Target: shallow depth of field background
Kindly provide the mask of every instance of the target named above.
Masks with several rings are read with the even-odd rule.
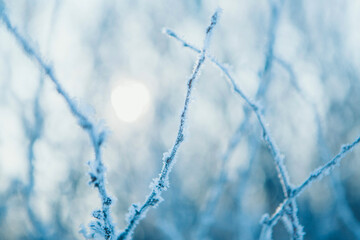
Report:
[[[193,0],[179,1],[171,0],[83,1],[7,0],[7,13],[12,22],[54,67],[57,75],[64,87],[85,111],[102,120],[110,131],[104,150],[103,159],[107,168],[107,186],[116,201],[112,208],[114,220],[120,229],[126,225],[125,216],[131,203],[142,202],[149,191],[149,183],[159,174],[162,164],[162,154],[169,149],[175,140],[186,89],[186,83],[198,55],[164,35],[161,30],[166,26],[198,47],[202,47],[205,29],[214,10],[219,6],[224,10],[213,36],[210,51],[217,59],[230,65],[237,82],[244,92],[254,98],[262,77],[269,48],[273,39],[273,54],[267,89],[257,100],[262,106],[271,131],[283,154],[293,183],[300,184],[312,170],[323,163],[322,157],[335,155],[343,144],[353,141],[360,132],[360,2],[355,0],[286,1],[266,0],[217,1]],[[91,220],[91,212],[100,206],[98,194],[89,184],[87,161],[93,158],[91,146],[87,135],[79,126],[53,85],[19,46],[4,25],[0,23],[0,239],[42,239],[34,229],[26,210],[27,201],[20,189],[29,182],[29,139],[25,122],[34,123],[34,104],[37,97],[44,123],[40,138],[34,144],[35,187],[29,203],[46,230],[54,239],[83,239],[78,231]],[[189,114],[186,140],[180,149],[175,166],[170,176],[170,189],[163,194],[164,201],[155,209],[151,210],[135,231],[134,239],[192,239],[195,234],[210,191],[218,177],[222,158],[231,137],[244,119],[244,101],[233,94],[224,76],[211,62],[207,62],[197,83]],[[209,239],[258,239],[260,232],[260,218],[265,213],[272,213],[284,198],[272,158],[261,137],[261,131],[255,116],[251,114],[250,124],[226,167],[228,179],[214,215],[214,220],[208,233]],[[341,216],[330,176],[316,182],[298,198],[299,218],[306,234],[304,239],[356,239]],[[360,220],[360,151],[356,150],[347,156],[335,172],[343,188],[346,201],[356,218]],[[280,223],[274,229],[273,239],[289,239],[284,224]],[[318,142],[320,124],[329,153],[323,153]],[[275,5],[278,20],[274,22],[271,10]],[[243,174],[251,167],[249,174]]]

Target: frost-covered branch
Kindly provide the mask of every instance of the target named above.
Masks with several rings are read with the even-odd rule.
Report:
[[[244,129],[248,125],[250,114],[247,108],[244,108],[245,116],[245,120],[231,139],[228,148],[222,158],[220,173],[218,178],[211,191],[211,194],[200,220],[200,225],[198,228],[197,238],[201,240],[212,222],[212,215],[222,192],[222,188],[226,181],[226,177],[225,167],[227,162],[238,143],[240,141],[241,129]],[[276,36],[276,31],[279,19],[279,13],[284,2],[282,0],[277,4],[272,1],[271,8],[271,14],[268,35],[268,40],[266,50],[264,66],[261,72],[261,81],[256,94],[256,99],[264,95],[270,83],[271,78],[270,76],[273,62],[276,58],[274,55],[274,47]],[[297,210],[296,202],[294,201],[291,205],[291,210],[288,215],[292,225],[292,230],[289,234],[293,235],[293,239],[301,239],[303,234],[296,214]],[[181,38],[175,33],[169,29],[164,29],[164,33],[172,37],[181,42],[184,47],[187,47],[197,52],[201,51],[191,44],[190,44]],[[210,56],[208,57],[223,71],[225,65],[219,63],[214,57]],[[286,198],[288,190],[284,188],[284,194]],[[244,94],[240,93],[241,97],[246,98]],[[232,84],[235,81],[231,81]],[[228,74],[224,73],[229,77]],[[285,181],[286,177],[284,177]]]
[[[350,144],[343,145],[341,148],[340,152],[336,155],[335,155],[333,159],[322,166],[313,171],[307,179],[298,187],[294,189],[292,194],[294,195],[298,195],[299,194],[306,188],[315,181],[318,180],[327,175],[332,171],[334,167],[338,165],[348,152],[352,150],[360,141],[360,135],[355,141]]]
[[[263,225],[262,234],[263,236],[268,235],[268,233],[272,228],[284,214],[289,204],[303,192],[307,188],[315,181],[319,180],[323,177],[330,174],[333,169],[340,164],[341,160],[356,146],[360,143],[360,136],[355,140],[349,144],[342,146],[340,152],[337,154],[329,161],[324,165],[318,168],[311,173],[307,179],[302,182],[298,187],[294,188],[289,197],[284,200],[282,204],[278,207],[274,214],[270,217],[267,215],[264,216],[262,220]],[[266,239],[268,238],[263,238]]]
[[[102,161],[101,152],[101,148],[106,136],[106,131],[97,123],[91,119],[86,114],[82,112],[75,102],[69,95],[60,83],[55,74],[52,66],[46,63],[46,62],[43,58],[37,51],[19,32],[15,26],[14,27],[6,14],[4,4],[0,1],[0,17],[10,34],[13,35],[28,56],[34,60],[55,85],[58,92],[64,99],[71,112],[78,121],[78,123],[88,134],[93,146],[95,156],[95,160],[89,162],[90,170],[89,174],[91,179],[90,184],[97,188],[102,202],[102,209],[94,212],[93,216],[98,219],[90,225],[91,231],[87,237],[93,237],[100,235],[106,239],[110,239],[114,237],[114,227],[110,213],[110,206],[112,201],[106,189],[105,182],[105,168]]]
[[[197,236],[201,239],[209,227],[213,213],[222,192],[223,186],[227,180],[226,172],[225,167],[228,161],[236,147],[240,141],[244,131],[249,125],[251,112],[247,106],[244,106],[244,112],[245,114],[244,119],[230,140],[227,149],[222,157],[222,161],[219,176],[211,191],[212,192],[208,201],[206,205],[205,210],[201,218]],[[271,80],[271,77],[266,77],[270,71],[272,63],[273,53],[274,37],[272,32],[276,29],[272,26],[269,32],[270,38],[269,36],[268,53],[265,62],[261,81],[257,90],[256,95],[256,100],[260,97],[265,95]],[[170,30],[165,30],[165,32],[179,41],[185,46],[195,51],[199,50],[198,49],[184,41],[184,40],[178,37],[175,33]],[[241,181],[237,196],[237,200],[240,200],[242,196],[241,195],[245,189],[245,185]],[[243,179],[246,183],[250,169],[251,163],[254,157],[251,157],[249,167],[244,174],[239,174],[239,176],[247,176]]]
[[[270,149],[276,163],[280,176],[284,192],[288,194],[292,190],[289,182],[289,177],[286,169],[283,163],[284,159],[272,137],[265,121],[264,117],[261,112],[260,106],[254,101],[244,94],[235,81],[235,80],[230,73],[229,69],[223,64],[218,61],[212,56],[208,54],[208,57],[214,64],[220,68],[220,69],[225,75],[230,82],[231,86],[235,93],[239,95],[245,101],[255,114],[263,131],[263,138],[267,143]],[[166,28],[165,33],[172,37],[173,37],[183,43],[183,46],[187,47],[191,46],[190,48],[197,52],[201,51],[199,49],[181,39],[176,33],[171,30],[167,29]]]
[[[211,22],[206,31],[203,50],[199,51],[200,55],[191,75],[191,76],[187,83],[187,91],[184,106],[181,114],[179,127],[176,139],[174,144],[168,152],[164,153],[163,160],[163,166],[158,178],[155,179],[151,185],[151,191],[142,205],[132,204],[129,210],[128,217],[128,225],[120,235],[116,239],[121,240],[130,238],[135,228],[141,219],[143,219],[150,207],[155,207],[158,203],[162,201],[161,194],[164,191],[169,187],[169,175],[175,162],[175,158],[178,150],[181,144],[184,140],[184,129],[186,124],[189,106],[191,99],[191,94],[195,83],[200,73],[200,70],[204,62],[207,55],[206,53],[209,46],[210,41],[213,29],[217,23],[221,11],[219,8],[211,18]]]
[[[360,239],[360,224],[354,215],[348,202],[346,199],[346,195],[344,187],[341,182],[340,173],[335,172],[330,175],[330,180],[332,196],[334,197],[336,206],[336,210],[340,220],[343,221],[344,225],[355,235],[357,239]],[[315,115],[315,120],[317,127],[317,143],[319,147],[319,155],[322,162],[326,162],[330,157],[330,151],[326,143],[326,139],[324,135],[319,112],[316,106],[312,100],[301,90],[296,80],[295,74],[290,64],[280,58],[275,57],[274,60],[282,67],[287,71],[289,75],[289,79],[292,85],[296,91],[311,107]]]
[[[276,144],[271,136],[268,128],[264,118],[261,112],[260,106],[256,102],[251,100],[248,96],[246,96],[238,86],[234,79],[230,73],[229,69],[223,64],[218,61],[212,56],[208,54],[208,57],[214,64],[220,68],[220,69],[225,75],[230,82],[231,86],[235,93],[239,95],[245,101],[255,114],[263,131],[263,138],[267,143],[273,155],[280,174],[282,185],[285,193],[289,193],[291,190],[288,173],[283,163],[284,159],[283,155],[280,152]],[[188,43],[183,40],[174,32],[166,28],[165,33],[174,38],[182,42],[184,47],[189,47],[197,52],[201,51],[189,43]]]
[[[256,102],[252,100],[240,89],[235,80],[230,73],[229,69],[223,64],[218,61],[214,56],[208,55],[208,57],[225,75],[229,81],[232,88],[234,92],[240,96],[247,104],[255,114],[257,118],[261,128],[263,132],[263,137],[269,148],[273,156],[283,190],[285,198],[288,198],[290,193],[292,192],[292,186],[290,182],[287,170],[284,164],[284,157],[281,153],[277,145],[273,139],[271,135],[267,125],[264,117],[259,106]],[[292,234],[294,239],[302,239],[303,235],[302,228],[297,219],[296,212],[297,212],[296,203],[292,202],[290,205],[289,215],[291,222],[293,226],[293,230]],[[172,37],[181,42],[184,47],[187,47],[197,52],[201,51],[191,44],[190,44],[181,38],[173,31],[169,29],[165,29],[164,32],[171,37]]]

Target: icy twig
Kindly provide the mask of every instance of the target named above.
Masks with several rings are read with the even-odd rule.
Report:
[[[87,238],[94,237],[100,234],[106,239],[111,239],[115,236],[114,227],[110,213],[110,206],[112,201],[106,189],[105,182],[105,169],[101,155],[101,147],[104,142],[106,135],[106,130],[99,128],[98,124],[94,122],[84,113],[80,109],[74,100],[69,95],[63,87],[55,75],[53,67],[47,63],[42,57],[19,32],[16,27],[14,27],[5,12],[3,3],[0,1],[0,18],[5,25],[9,33],[13,35],[18,42],[29,57],[35,60],[35,61],[55,85],[58,92],[64,99],[71,112],[78,121],[78,124],[87,132],[92,143],[95,155],[95,160],[89,162],[90,170],[89,174],[91,179],[90,184],[97,188],[102,202],[102,206],[101,210],[96,211],[92,214],[98,220],[90,225],[91,231]]]
[[[307,179],[302,182],[298,187],[294,188],[289,197],[284,200],[282,204],[278,207],[274,214],[270,217],[265,215],[262,220],[263,226],[263,232],[270,227],[270,228],[276,224],[280,218],[285,213],[286,209],[291,202],[296,198],[307,188],[311,185],[314,181],[319,180],[323,177],[330,174],[330,173],[341,161],[346,155],[349,152],[357,145],[359,144],[360,140],[360,135],[356,140],[349,144],[342,146],[340,151],[329,161],[324,165],[318,168],[311,173]]]
[[[287,170],[284,164],[284,157],[281,153],[276,143],[273,139],[271,135],[263,115],[260,108],[257,103],[244,94],[244,92],[240,89],[235,80],[226,66],[218,61],[216,58],[208,54],[208,58],[223,72],[229,81],[232,88],[234,92],[240,96],[247,104],[255,114],[257,118],[261,128],[263,132],[263,137],[269,148],[273,156],[285,197],[287,199],[292,191],[292,186],[290,182]],[[297,213],[296,203],[293,201],[290,205],[289,215],[291,222],[293,226],[293,239],[302,239],[303,234],[302,227],[299,223],[297,218],[296,211]],[[173,31],[169,29],[165,29],[164,32],[171,37],[172,37],[181,42],[184,47],[187,47],[197,52],[201,51],[191,44],[187,42],[181,38]]]
[[[137,225],[145,216],[150,207],[154,207],[158,205],[158,203],[162,201],[161,194],[164,191],[169,187],[169,183],[168,178],[172,168],[175,163],[175,158],[178,150],[181,144],[184,140],[184,129],[186,124],[191,95],[194,85],[199,75],[202,66],[207,55],[206,53],[209,46],[211,35],[214,28],[217,23],[221,11],[218,9],[211,18],[211,23],[207,29],[203,49],[199,53],[200,55],[187,84],[187,92],[184,105],[180,119],[180,124],[176,140],[169,152],[165,153],[163,159],[163,166],[158,178],[154,179],[154,181],[151,185],[151,191],[142,205],[132,204],[129,210],[128,219],[128,225],[118,237],[117,240],[129,239]]]

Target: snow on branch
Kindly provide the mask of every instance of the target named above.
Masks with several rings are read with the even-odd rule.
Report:
[[[128,223],[127,227],[123,231],[117,238],[119,240],[129,239],[140,220],[144,218],[149,208],[157,206],[162,200],[161,193],[169,188],[169,175],[175,162],[175,158],[178,150],[181,144],[184,140],[184,130],[187,120],[188,111],[190,104],[191,96],[194,84],[199,76],[201,67],[205,61],[207,55],[206,53],[210,43],[212,32],[218,21],[221,11],[221,9],[217,9],[211,18],[211,22],[207,29],[203,48],[201,51],[190,78],[187,83],[187,91],[184,106],[181,114],[179,127],[176,139],[174,144],[168,152],[164,153],[163,160],[163,166],[158,178],[154,179],[153,183],[150,185],[151,191],[142,205],[132,204],[127,217]]]
[[[220,173],[205,210],[199,228],[197,239],[204,239],[210,225],[209,219],[213,218],[213,213],[227,180],[226,164],[235,148],[240,141],[242,133],[249,123],[249,117],[252,111],[256,117],[262,131],[264,140],[270,151],[274,161],[285,198],[272,215],[265,214],[261,220],[262,228],[260,240],[268,240],[272,238],[273,228],[282,218],[293,240],[303,240],[303,228],[298,219],[296,198],[314,182],[320,180],[331,173],[335,167],[339,165],[344,157],[360,143],[360,135],[352,143],[342,146],[340,150],[332,159],[313,171],[300,185],[296,186],[292,184],[284,162],[285,158],[272,136],[261,107],[256,99],[264,94],[267,89],[271,76],[271,69],[274,61],[289,73],[291,83],[296,90],[314,109],[318,126],[318,139],[319,149],[325,151],[319,115],[316,108],[302,92],[295,80],[295,75],[290,65],[284,60],[275,56],[274,51],[277,25],[279,21],[280,9],[285,1],[281,0],[271,5],[271,18],[269,22],[268,43],[263,69],[260,74],[261,81],[254,100],[247,96],[242,90],[227,66],[208,53],[211,37],[221,12],[220,8],[213,14],[210,24],[206,30],[203,48],[198,48],[184,40],[173,31],[169,29],[164,29],[164,33],[180,42],[185,47],[189,48],[199,54],[198,58],[191,75],[187,82],[186,96],[180,117],[180,121],[175,141],[171,148],[163,156],[163,165],[158,177],[154,179],[150,185],[150,193],[146,197],[144,202],[139,204],[132,204],[127,215],[127,224],[122,232],[117,232],[111,216],[110,207],[113,201],[106,188],[106,181],[105,176],[106,170],[102,158],[102,147],[107,135],[106,129],[79,106],[64,88],[55,74],[54,68],[45,59],[33,45],[30,40],[26,39],[11,22],[7,14],[4,2],[0,0],[0,20],[22,48],[27,56],[33,60],[55,85],[57,91],[65,101],[69,109],[79,124],[87,133],[91,142],[95,158],[88,163],[89,167],[90,184],[96,188],[101,200],[101,208],[92,212],[94,219],[89,225],[90,233],[85,228],[81,231],[86,239],[112,239],[122,240],[131,239],[135,229],[151,207],[156,207],[163,200],[161,194],[169,188],[169,175],[176,162],[177,153],[184,140],[185,128],[188,123],[189,110],[194,86],[198,80],[202,67],[207,59],[211,61],[222,71],[229,83],[233,92],[246,102],[245,119],[229,142],[228,147],[222,158]],[[39,95],[35,99],[34,110],[35,122],[33,126],[25,119],[24,123],[30,142],[28,148],[29,172],[29,183],[26,187],[27,210],[31,221],[39,235],[43,235],[43,227],[32,211],[29,202],[34,186],[34,145],[41,135],[43,120],[39,107]],[[359,224],[351,213],[350,208],[345,201],[344,192],[336,181],[332,186],[341,193],[337,201],[343,212],[343,220],[356,235],[360,236]],[[162,223],[162,228],[167,228],[166,224]]]
[[[283,215],[286,211],[289,204],[296,198],[307,188],[315,181],[319,180],[323,177],[329,175],[334,168],[334,167],[339,165],[341,161],[349,152],[353,150],[353,148],[359,144],[360,140],[360,135],[352,143],[348,144],[342,146],[340,151],[332,159],[322,166],[314,170],[305,181],[297,187],[293,189],[289,197],[284,200],[279,206],[272,216],[270,218],[267,214],[263,216],[262,222],[263,226],[262,233],[263,239],[269,239],[265,237],[270,233],[268,233]]]
[[[336,201],[336,208],[337,214],[339,218],[344,224],[356,237],[356,238],[360,239],[360,224],[354,215],[348,202],[346,196],[345,190],[340,178],[340,174],[335,172],[331,175],[330,182],[331,186],[332,186],[331,190],[333,196]],[[325,162],[330,158],[330,151],[326,143],[326,140],[320,118],[320,115],[317,107],[310,97],[305,94],[299,86],[294,72],[290,64],[280,58],[276,57],[273,59],[282,67],[287,71],[289,75],[289,79],[291,84],[296,91],[311,107],[315,116],[315,120],[317,127],[317,143],[319,147],[319,151],[320,161]]]
[[[341,161],[346,155],[348,153],[360,142],[360,135],[357,139],[350,144],[343,145],[341,148],[340,152],[336,155],[328,162],[324,165],[314,170],[310,175],[301,185],[294,189],[292,195],[297,195],[301,193],[305,189],[316,180],[320,180],[321,178],[330,174],[330,173],[334,168],[334,167],[339,165]]]
[[[208,55],[208,58],[224,73],[230,84],[234,92],[240,96],[246,103],[254,113],[256,116],[263,132],[263,138],[267,144],[272,154],[283,190],[285,198],[288,198],[293,188],[288,175],[288,172],[284,163],[284,157],[281,153],[276,143],[272,137],[269,129],[261,110],[260,106],[254,101],[249,98],[241,89],[238,85],[228,69],[225,64],[219,62],[214,56]],[[293,234],[293,239],[302,239],[304,234],[302,230],[302,227],[299,223],[297,216],[297,209],[295,201],[290,203],[290,209],[288,213],[293,229],[292,236]],[[165,29],[163,32],[181,42],[184,47],[187,47],[197,52],[201,51],[191,44],[182,39],[173,31],[169,29]]]
[[[222,190],[227,180],[226,170],[225,168],[230,157],[240,141],[243,131],[248,127],[250,119],[251,112],[247,106],[243,106],[243,110],[245,114],[244,119],[230,140],[227,149],[221,159],[221,165],[218,177],[211,190],[210,197],[205,205],[205,208],[199,221],[198,233],[197,234],[197,239],[203,239],[209,229],[210,225],[214,220],[214,211],[216,206],[220,199],[223,190]],[[275,40],[275,32],[276,32],[279,14],[279,9],[273,5],[272,6],[270,25],[267,35],[268,35],[267,46],[263,68],[261,72],[261,80],[254,98],[258,100],[261,96],[265,96],[272,79],[270,74],[275,58],[273,52]],[[189,44],[179,37],[172,31],[168,29],[164,29],[164,33],[176,39],[182,43],[182,45],[198,52],[198,49]]]
[[[271,239],[273,225],[274,227],[278,221],[285,213],[291,222],[293,230],[292,237],[294,239],[302,239],[304,234],[297,217],[297,209],[295,201],[296,197],[313,182],[320,179],[330,173],[336,165],[338,165],[344,156],[360,142],[360,137],[350,144],[343,146],[341,150],[333,159],[323,166],[317,169],[310,174],[309,178],[304,181],[300,186],[294,187],[290,182],[286,168],[284,164],[284,158],[277,146],[275,142],[271,136],[264,117],[261,112],[260,107],[257,103],[246,96],[238,86],[235,81],[226,65],[221,63],[214,57],[208,54],[208,58],[223,72],[229,81],[235,93],[242,97],[255,114],[263,131],[263,136],[270,149],[276,164],[276,165],[285,195],[285,199],[272,216],[264,215],[262,222],[263,224],[261,239]],[[196,52],[200,53],[200,50],[193,45],[187,42],[180,37],[173,31],[169,29],[164,29],[164,33],[180,42],[183,46],[191,49]],[[273,59],[286,68],[289,66],[275,57]],[[299,91],[298,86],[295,85],[296,90]],[[293,84],[294,79],[291,79]]]
[[[98,123],[93,120],[83,112],[63,87],[55,75],[53,67],[47,63],[37,51],[19,32],[15,26],[14,27],[6,14],[3,2],[0,2],[0,17],[10,34],[16,39],[27,55],[35,61],[55,85],[58,92],[64,99],[71,112],[77,120],[79,125],[87,132],[91,141],[95,155],[95,159],[89,162],[90,169],[89,173],[90,177],[90,184],[97,188],[102,202],[102,206],[101,210],[94,211],[101,214],[93,214],[93,216],[98,219],[90,224],[91,232],[85,236],[88,238],[93,238],[100,235],[106,239],[113,239],[115,232],[114,225],[110,213],[110,207],[112,200],[106,189],[105,182],[105,168],[102,159],[101,148],[106,136],[106,130]]]

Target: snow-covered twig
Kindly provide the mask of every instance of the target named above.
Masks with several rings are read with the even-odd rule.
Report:
[[[356,146],[360,143],[360,137],[359,135],[352,143],[342,146],[340,151],[329,161],[324,165],[318,168],[311,173],[307,179],[302,182],[298,187],[294,188],[289,197],[284,200],[282,204],[278,207],[274,214],[270,217],[267,215],[264,216],[262,221],[263,225],[263,229],[262,232],[265,233],[267,229],[271,229],[278,221],[282,217],[285,212],[288,205],[315,181],[318,180],[327,175],[333,170],[335,166],[337,166],[346,155],[349,152]]]
[[[219,8],[211,18],[211,23],[207,29],[203,49],[199,51],[200,55],[191,75],[191,76],[187,83],[187,91],[184,106],[181,114],[179,127],[176,140],[174,144],[170,150],[163,155],[163,166],[158,178],[155,179],[151,185],[151,191],[142,205],[132,204],[129,210],[128,219],[128,225],[118,237],[117,240],[129,239],[140,220],[144,218],[150,207],[158,206],[156,205],[162,201],[161,194],[164,191],[169,187],[169,175],[175,162],[175,158],[178,150],[181,144],[184,140],[184,129],[186,124],[189,106],[191,99],[191,94],[195,83],[200,73],[200,70],[204,62],[207,55],[206,53],[208,49],[213,29],[217,23],[221,11]]]
[[[90,235],[87,237],[94,237],[100,234],[106,239],[110,239],[114,237],[115,232],[114,227],[110,213],[110,206],[112,201],[106,189],[105,182],[105,168],[102,160],[101,147],[105,140],[106,135],[106,131],[99,127],[100,126],[84,113],[80,109],[61,84],[55,74],[52,66],[46,63],[46,62],[42,57],[19,32],[16,27],[14,27],[6,14],[4,5],[0,1],[0,18],[5,25],[9,33],[13,35],[17,41],[29,57],[35,61],[54,84],[58,92],[64,99],[71,112],[78,121],[78,123],[88,134],[93,146],[95,156],[94,160],[89,162],[90,170],[89,174],[91,179],[90,184],[97,188],[102,202],[102,206],[101,210],[95,211],[93,215],[97,220],[90,225],[91,229]]]
[[[350,231],[355,235],[357,239],[360,239],[360,224],[354,215],[348,202],[346,199],[346,195],[344,187],[341,182],[340,173],[335,172],[330,175],[330,180],[332,196],[334,197],[336,206],[336,211],[339,218]],[[290,82],[296,91],[311,107],[315,115],[315,120],[317,127],[317,143],[319,146],[319,155],[322,163],[327,161],[330,157],[330,151],[326,143],[326,138],[325,138],[319,112],[315,104],[301,89],[298,84],[296,80],[295,74],[290,64],[280,58],[275,57],[275,61],[288,72]]]
[[[225,75],[230,82],[231,86],[235,93],[239,95],[245,101],[255,114],[263,131],[263,138],[267,143],[274,157],[280,175],[283,188],[286,193],[289,193],[291,190],[288,173],[283,163],[284,159],[272,137],[265,121],[264,117],[261,112],[261,110],[257,103],[253,101],[247,96],[246,96],[238,86],[227,67],[223,64],[218,61],[212,56],[208,54],[208,57],[212,62],[216,64]],[[189,47],[197,52],[201,51],[192,45],[188,43],[183,40],[176,34],[172,31],[166,28],[165,32],[170,36],[182,42],[185,47]]]
[[[269,148],[273,156],[285,197],[287,199],[292,191],[292,186],[290,182],[287,170],[284,164],[284,157],[281,153],[276,143],[273,139],[271,135],[267,125],[264,117],[259,106],[256,102],[252,100],[240,89],[235,80],[230,73],[229,69],[223,64],[218,61],[214,56],[208,55],[208,57],[225,75],[229,81],[232,88],[234,92],[240,96],[247,104],[255,114],[257,118],[261,128],[263,132],[263,137]],[[292,234],[294,239],[302,239],[303,235],[302,227],[299,223],[296,215],[297,209],[294,200],[290,205],[289,216],[292,224],[293,230]],[[190,44],[181,38],[173,31],[169,29],[165,29],[164,32],[171,37],[172,37],[181,42],[184,47],[187,47],[197,52],[201,51],[191,44]]]

